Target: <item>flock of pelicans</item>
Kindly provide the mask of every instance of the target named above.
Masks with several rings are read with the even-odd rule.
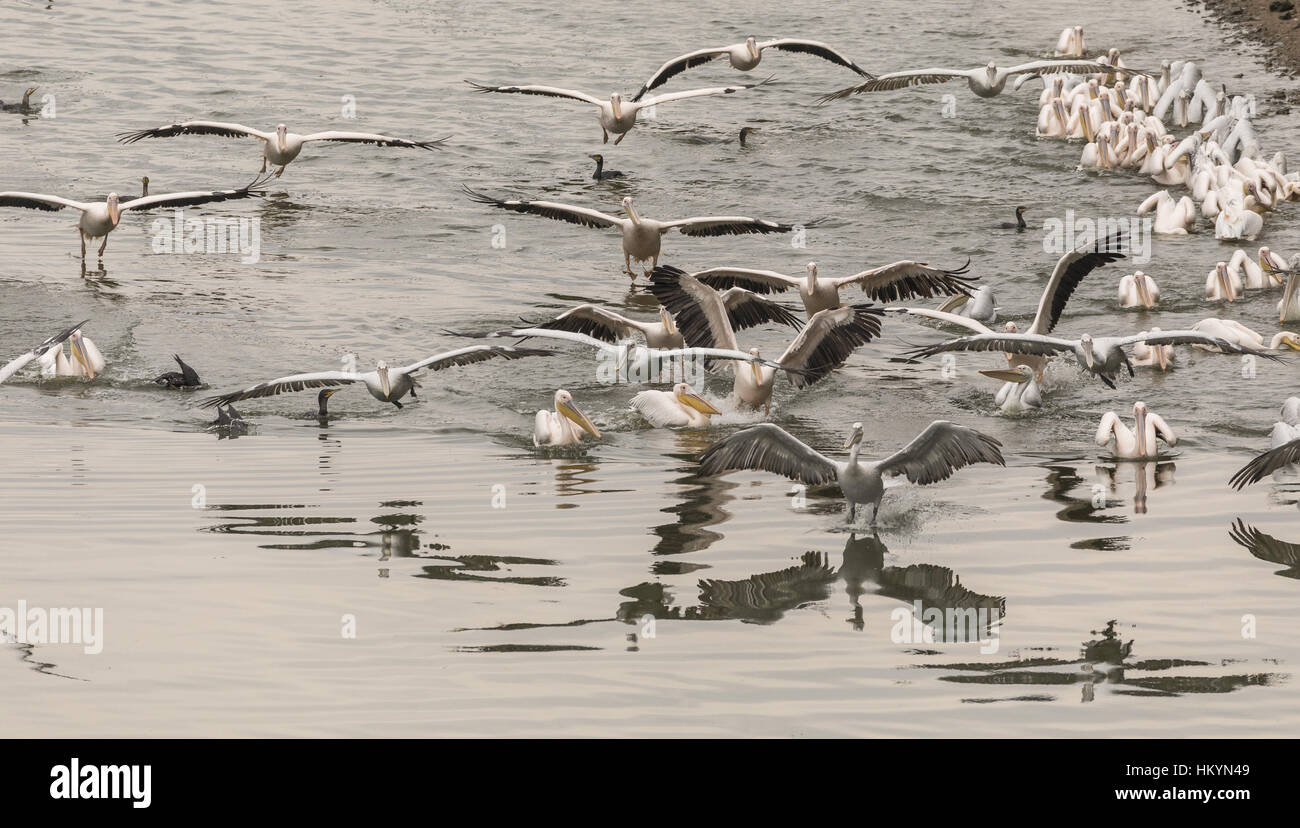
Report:
[[[905,352],[913,360],[956,351],[1002,352],[1006,365],[980,371],[1001,384],[995,402],[1006,412],[1040,407],[1044,372],[1051,358],[1063,355],[1113,389],[1121,372],[1145,366],[1163,371],[1172,367],[1174,345],[1279,360],[1278,350],[1300,350],[1300,336],[1283,331],[1265,348],[1263,336],[1232,320],[1208,319],[1185,331],[1152,329],[1125,336],[1062,335],[1053,333],[1075,288],[1094,270],[1125,257],[1123,233],[1104,234],[1062,255],[1047,280],[1033,320],[1024,332],[1009,322],[995,331],[997,307],[990,287],[974,285],[965,265],[947,269],[908,259],[841,277],[824,277],[812,262],[800,276],[739,267],[719,267],[692,273],[659,263],[662,237],[674,230],[688,236],[788,233],[800,226],[745,216],[718,215],[661,220],[642,215],[631,198],[621,199],[621,215],[558,202],[499,198],[466,188],[468,198],[487,207],[620,232],[624,273],[645,276],[661,306],[656,319],[633,319],[595,305],[581,304],[539,324],[465,336],[516,339],[516,344],[473,344],[397,367],[379,361],[371,371],[324,371],[287,375],[206,399],[200,404],[217,410],[216,428],[244,428],[235,402],[318,388],[317,416],[328,417],[327,400],[343,386],[361,383],[376,400],[401,408],[403,398],[417,396],[417,374],[490,360],[549,356],[553,352],[520,345],[527,338],[592,346],[627,368],[699,359],[710,371],[731,373],[733,408],[768,411],[778,375],[800,390],[840,368],[854,351],[878,338],[888,316],[965,328],[966,334]],[[1192,196],[1176,200],[1165,188],[1144,202],[1137,212],[1154,211],[1155,233],[1186,233],[1201,210],[1223,239],[1252,238],[1280,201],[1300,199],[1300,176],[1287,173],[1284,155],[1263,161],[1250,124],[1251,103],[1209,83],[1192,62],[1166,63],[1159,72],[1129,69],[1114,49],[1090,60],[1080,27],[1063,30],[1053,59],[965,70],[935,68],[873,76],[828,44],[800,39],[757,40],[689,52],[663,64],[629,99],[616,92],[605,98],[545,85],[471,85],[479,92],[544,96],[594,105],[605,142],[621,143],[646,108],[697,97],[735,94],[767,82],[649,94],[685,71],[723,57],[740,72],[756,69],[767,50],[810,54],[842,67],[866,79],[821,101],[963,79],[975,95],[989,99],[1037,77],[1042,83],[1038,136],[1085,139],[1081,169],[1134,169],[1166,187],[1186,186]],[[1004,464],[999,441],[965,426],[937,420],[901,449],[878,461],[860,458],[864,424],[853,423],[843,463],[827,457],[770,422],[745,428],[713,444],[699,459],[702,475],[760,468],[810,485],[839,484],[852,522],[867,505],[875,522],[887,478],[900,476],[917,485],[934,484],[973,462]],[[234,123],[194,120],[120,134],[122,143],[195,134],[260,140],[262,170],[246,187],[149,195],[147,177],[141,197],[87,202],[31,192],[0,191],[0,206],[78,211],[83,266],[87,239],[102,239],[99,256],[125,212],[263,196],[270,166],[278,178],[309,142],[339,142],[434,150],[442,143],[355,132],[290,133],[283,123],[266,132]],[[1208,273],[1206,298],[1231,303],[1245,290],[1284,286],[1278,320],[1300,319],[1300,255],[1290,261],[1263,247],[1256,259],[1239,250]],[[1,383],[34,361],[43,377],[94,377],[106,369],[104,355],[82,331],[85,321],[54,335],[0,369]],[[667,390],[641,390],[630,403],[654,427],[704,428],[723,410],[682,381]],[[1095,439],[1121,459],[1155,459],[1159,441],[1176,444],[1174,429],[1138,401],[1132,430],[1111,411],[1102,418]],[[536,412],[533,435],[535,446],[569,446],[602,434],[565,389],[555,391],[553,408]],[[1272,435],[1273,447],[1240,470],[1230,482],[1239,488],[1300,461],[1300,398],[1290,398]],[[769,322],[793,329],[789,345],[775,360],[741,344],[738,333]],[[1159,302],[1159,287],[1139,270],[1119,280],[1121,306],[1151,308]],[[178,369],[155,378],[159,385],[189,389],[202,385],[197,372],[176,355]],[[791,291],[798,293],[805,316],[767,297]],[[1201,126],[1180,142],[1166,130],[1165,120]],[[596,180],[621,176],[594,153]],[[898,303],[943,297],[936,309]],[[7,111],[30,112],[30,91]],[[845,291],[860,291],[868,302],[845,302]],[[1010,228],[1026,229],[1022,206]]]

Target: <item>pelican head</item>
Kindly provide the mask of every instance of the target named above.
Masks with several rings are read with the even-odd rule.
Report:
[[[1298,287],[1300,287],[1300,279],[1293,271],[1286,281],[1283,296],[1280,303],[1279,322],[1286,322],[1287,313],[1294,302],[1296,292]]]
[[[275,130],[278,149],[283,152],[286,148],[287,144],[287,126],[282,123],[277,125]]]
[[[1093,344],[1093,339],[1090,334],[1085,333],[1080,338],[1080,344],[1084,357],[1085,366],[1088,370],[1092,370],[1095,365],[1095,360]]]
[[[661,323],[664,327],[666,332],[671,335],[677,332],[673,318],[667,308],[661,305],[659,311]]]
[[[752,58],[756,59],[760,57],[760,51],[757,46],[756,39],[753,35],[746,38],[745,43],[746,48]]]
[[[979,373],[992,379],[1019,384],[1029,382],[1032,378],[1033,370],[1029,365],[1020,364],[1008,369],[981,369]]]
[[[1287,350],[1300,351],[1300,335],[1293,332],[1286,331],[1282,331],[1274,336],[1270,344],[1270,348],[1274,350]]]
[[[119,196],[114,192],[108,194],[106,201],[110,219],[112,225],[116,227],[120,220]]]
[[[1147,347],[1154,348],[1156,358],[1162,372],[1168,369],[1169,356],[1172,346],[1156,345],[1152,345]],[[1157,327],[1150,328],[1150,333],[1156,334],[1161,332],[1161,328]]]
[[[1007,321],[1004,326],[1004,331],[1008,333],[1017,333],[1018,329],[1015,323],[1011,321]]]
[[[601,439],[600,433],[587,417],[576,406],[570,393],[560,388],[555,395],[555,408],[557,412],[589,433],[597,439]]]
[[[621,207],[626,214],[635,226],[641,224],[641,218],[638,213],[632,198],[629,196],[623,198],[621,202]]]
[[[376,364],[376,371],[378,376],[380,387],[386,400],[391,393],[391,387],[389,373],[389,368],[385,361],[381,360]]]
[[[814,293],[816,286],[818,271],[818,265],[814,262],[809,262],[806,266],[807,289],[809,293]]]
[[[677,384],[674,388],[674,395],[677,401],[682,404],[707,415],[717,415],[722,413],[721,411],[698,395],[690,384],[684,382]]]
[[[1063,128],[1067,127],[1069,121],[1065,106],[1063,99],[1059,95],[1059,89],[1057,96],[1052,99],[1051,103],[1052,109]]]
[[[1227,269],[1227,264],[1221,261],[1216,264],[1215,275],[1220,288],[1221,298],[1226,298],[1229,303],[1234,302],[1236,297]]]
[[[96,373],[92,363],[86,351],[84,339],[82,332],[78,329],[71,334],[68,341],[74,358],[82,367],[90,379],[94,379]]]
[[[613,114],[615,118],[620,119],[622,118],[622,98],[621,93],[615,92],[610,94],[610,103]]]
[[[989,84],[994,83],[997,73],[997,67],[994,61],[989,61],[986,67],[986,73]]]
[[[1135,434],[1139,457],[1149,457],[1145,443],[1146,435],[1146,423],[1147,409],[1146,405],[1142,400],[1134,403],[1133,409],[1135,428]]]
[[[1088,81],[1087,89],[1086,90],[1091,101],[1092,100],[1096,100],[1099,96],[1099,84],[1095,77]]]
[[[852,426],[852,432],[842,448],[846,451],[861,443],[864,433],[864,428],[862,422],[855,422]]]
[[[757,385],[761,386],[763,383],[763,379],[760,364],[755,361],[751,361],[750,364],[754,379]],[[756,347],[749,349],[749,353],[754,357],[760,357],[760,350]]]
[[[1283,280],[1277,270],[1276,264],[1271,254],[1271,249],[1267,246],[1261,246],[1258,251],[1258,263],[1261,269],[1276,283],[1281,284]]]
[[[1136,271],[1133,275],[1135,287],[1140,301],[1144,307],[1149,309],[1153,307],[1155,303],[1151,296],[1149,279],[1143,271]]]

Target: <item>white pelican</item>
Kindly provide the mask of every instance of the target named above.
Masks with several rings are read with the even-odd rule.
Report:
[[[4,382],[32,361],[41,357],[52,350],[62,351],[62,343],[78,331],[88,320],[83,320],[82,322],[50,337],[32,349],[0,366],[0,383]]]
[[[972,93],[984,98],[992,98],[1001,93],[1008,79],[1021,74],[1084,73],[1094,73],[1100,68],[1110,68],[1100,61],[1066,60],[1040,60],[1000,69],[992,60],[984,67],[967,70],[960,70],[936,68],[885,74],[856,86],[846,88],[828,94],[819,99],[819,104],[865,92],[890,91],[919,85],[943,83],[957,79],[965,79]]]
[[[1155,209],[1155,216],[1151,231],[1158,234],[1187,234],[1194,228],[1196,216],[1195,204],[1187,195],[1175,200],[1168,190],[1160,190],[1150,196],[1138,207],[1137,214],[1142,215]]]
[[[712,268],[690,274],[701,282],[715,288],[741,287],[759,294],[781,293],[791,289],[797,290],[809,317],[822,310],[842,306],[839,290],[855,284],[870,298],[881,303],[911,298],[929,298],[936,295],[969,294],[972,288],[970,280],[978,277],[963,277],[969,266],[969,258],[965,266],[951,270],[930,267],[924,262],[906,260],[863,271],[850,276],[838,278],[820,278],[817,264],[811,261],[806,267],[803,279],[771,271],[740,268]]]
[[[1074,26],[1063,29],[1059,37],[1055,50],[1056,55],[1081,59],[1086,52],[1086,45],[1082,26]]]
[[[720,57],[726,56],[732,68],[742,71],[750,71],[757,67],[761,61],[763,50],[770,48],[783,51],[810,54],[851,70],[864,77],[871,78],[876,77],[860,67],[846,56],[824,43],[811,40],[783,38],[759,42],[752,35],[741,43],[697,50],[674,58],[661,66],[630,100],[639,102],[647,92],[663,85],[666,81],[690,68],[710,62]]]
[[[961,293],[954,294],[939,306],[938,310],[969,318],[985,324],[990,325],[996,322],[998,308],[992,288],[988,285],[982,285],[969,295]]]
[[[602,154],[590,154],[589,157],[596,161],[596,168],[591,177],[595,180],[605,180],[625,177],[622,171],[609,170],[604,170],[604,164],[605,160]]]
[[[46,352],[38,358],[42,376],[48,378],[64,376],[93,378],[106,368],[106,360],[97,345],[78,328],[66,339],[73,359],[65,356],[61,345]]]
[[[1267,273],[1273,278],[1279,278],[1281,273],[1286,275],[1283,297],[1277,304],[1280,323],[1300,319],[1300,255],[1293,256],[1289,266],[1285,267],[1278,267],[1276,262],[1279,257],[1266,248],[1261,248],[1260,261]]]
[[[416,141],[369,133],[338,131],[327,131],[301,135],[289,132],[285,124],[279,124],[269,133],[234,123],[203,121],[189,121],[150,129],[120,133],[116,137],[123,143],[129,144],[148,138],[164,138],[190,134],[209,135],[238,138],[254,137],[263,141],[261,173],[266,173],[268,164],[279,167],[274,176],[280,177],[286,166],[298,156],[306,142],[319,141],[372,144],[385,147],[418,148],[430,150],[441,149],[445,138],[432,141]]]
[[[751,361],[747,370],[738,364],[734,365],[734,392],[738,403],[756,409],[761,407],[770,414],[770,402],[778,367],[786,371],[792,385],[801,389],[820,380],[844,363],[854,350],[879,335],[883,310],[864,304],[823,310],[815,313],[773,366]],[[688,345],[740,350],[721,295],[685,272],[671,266],[659,266],[652,275],[651,291],[673,314]],[[755,357],[761,355],[756,347],[749,351]]]
[[[843,447],[850,452],[847,462],[836,462],[816,451],[774,424],[764,423],[738,432],[714,444],[701,455],[701,475],[715,475],[729,470],[750,469],[769,471],[812,486],[837,482],[848,504],[847,520],[853,523],[858,505],[872,505],[871,524],[875,523],[884,490],[884,476],[905,475],[910,483],[925,485],[945,480],[957,470],[973,463],[984,462],[1005,465],[998,441],[973,429],[944,421],[934,421],[907,445],[887,458],[875,462],[858,460],[864,431],[862,423],[854,423],[852,434]]]
[[[1149,345],[1145,340],[1134,344],[1130,363],[1135,367],[1148,367],[1157,368],[1161,371],[1167,371],[1174,361],[1174,349],[1172,345]],[[1154,327],[1142,333],[1161,333],[1161,328]]]
[[[1204,295],[1207,300],[1234,302],[1242,290],[1242,285],[1240,276],[1229,270],[1226,262],[1220,261],[1209,273],[1206,279]]]
[[[1154,280],[1142,271],[1137,271],[1121,278],[1118,288],[1118,297],[1122,308],[1128,308],[1140,306],[1147,309],[1153,308],[1159,300],[1159,289]]]
[[[1300,397],[1292,397],[1286,399],[1281,409],[1279,421],[1275,423],[1270,434],[1270,448],[1278,448],[1287,443],[1300,438]]]
[[[1040,408],[1042,404],[1041,395],[1033,366],[1024,364],[1018,364],[1007,370],[996,369],[978,371],[983,375],[1004,383],[995,396],[995,401],[1003,413],[1019,413]]]
[[[640,332],[651,348],[682,348],[685,343],[670,313],[661,305],[658,322],[645,322],[628,318],[612,311],[589,304],[583,304],[564,312],[552,320],[534,325],[539,328],[582,333],[610,343],[625,341],[632,337],[634,331]],[[786,308],[742,288],[732,288],[721,293],[733,330],[742,330],[769,322],[788,325],[797,329],[803,326],[802,320]]]
[[[574,403],[571,394],[565,390],[561,389],[554,394],[554,411],[540,410],[536,413],[533,440],[534,446],[566,446],[581,443],[583,432],[587,432],[597,439],[601,439],[601,434],[584,413],[580,411]]]
[[[617,136],[614,141],[615,146],[635,127],[640,110],[674,101],[696,97],[729,94],[763,85],[771,81],[770,77],[754,84],[704,88],[666,94],[638,100],[634,99],[625,101],[620,93],[612,93],[606,101],[579,91],[541,85],[507,86],[490,86],[467,81],[476,91],[488,93],[512,93],[565,98],[592,104],[598,107],[598,119],[602,129],[603,143],[608,143],[611,132]]]
[[[30,100],[32,96],[38,87],[30,87],[24,93],[19,103],[5,103],[0,100],[0,111],[11,112],[17,112],[27,114],[33,113],[37,109],[31,105]]]
[[[921,358],[952,351],[999,351],[1048,356],[1056,354],[1072,353],[1080,367],[1114,390],[1114,379],[1121,367],[1127,368],[1131,377],[1134,371],[1123,348],[1141,342],[1151,345],[1204,344],[1213,345],[1225,353],[1252,354],[1275,361],[1282,361],[1278,356],[1257,349],[1245,347],[1191,330],[1148,332],[1122,337],[1115,336],[1095,337],[1085,333],[1075,340],[1035,334],[985,334],[961,337],[932,345],[915,348],[905,353],[910,358]]]
[[[622,234],[622,248],[625,255],[625,272],[635,278],[635,274],[631,269],[631,261],[652,261],[652,267],[657,265],[661,247],[661,236],[675,229],[689,237],[781,233],[791,232],[797,225],[781,224],[745,216],[718,216],[696,217],[667,221],[658,221],[640,216],[631,197],[622,198],[621,207],[627,218],[621,218],[591,209],[546,201],[500,200],[464,187],[465,192],[476,202],[515,212],[532,214],[593,228],[618,228]],[[801,226],[813,227],[818,221],[808,221]]]
[[[1216,339],[1221,339],[1236,345],[1247,348],[1263,348],[1264,336],[1235,320],[1216,318],[1206,318],[1193,325],[1191,330],[1201,333]],[[1193,346],[1204,350],[1217,351],[1217,347],[1210,345],[1198,344]]]
[[[1222,204],[1215,220],[1215,239],[1227,240],[1244,239],[1253,241],[1263,229],[1263,220],[1259,214],[1247,208],[1242,200],[1234,198]]]
[[[265,179],[258,179],[241,188],[230,190],[192,191],[160,194],[121,201],[116,193],[110,193],[104,203],[81,202],[43,194],[13,191],[0,192],[0,206],[9,206],[58,212],[68,206],[81,212],[77,227],[81,242],[81,259],[85,259],[87,238],[104,238],[97,255],[102,256],[106,247],[108,234],[118,226],[122,214],[126,211],[195,205],[204,203],[265,196]]]
[[[644,418],[656,427],[684,427],[701,428],[709,425],[711,416],[723,413],[693,390],[691,385],[685,382],[676,384],[672,391],[644,390],[631,399],[631,406],[641,413]]]
[[[242,390],[207,398],[198,403],[204,408],[231,404],[236,401],[265,397],[313,388],[332,387],[361,382],[375,399],[402,408],[400,399],[408,393],[415,398],[416,385],[413,375],[423,369],[438,371],[450,367],[475,363],[494,358],[515,359],[530,356],[548,356],[551,352],[537,349],[481,345],[462,348],[435,355],[403,367],[390,367],[382,360],[377,363],[376,370],[364,373],[351,371],[328,371],[290,375],[259,383]]]
[[[1239,249],[1234,251],[1228,262],[1227,266],[1230,273],[1234,274],[1244,289],[1257,290],[1272,287],[1273,281],[1260,264],[1250,258],[1244,250]],[[1268,248],[1261,248],[1260,261],[1265,261],[1264,252]]]
[[[1148,412],[1145,402],[1139,401],[1133,405],[1134,429],[1130,430],[1113,411],[1107,411],[1101,419],[1095,438],[1097,445],[1106,447],[1113,437],[1115,445],[1114,455],[1117,459],[1134,460],[1156,459],[1159,455],[1157,437],[1171,447],[1177,444],[1177,436],[1160,415]]]
[[[170,388],[194,388],[200,386],[202,382],[197,372],[177,355],[173,354],[173,358],[180,370],[166,372],[151,380],[156,384]]]

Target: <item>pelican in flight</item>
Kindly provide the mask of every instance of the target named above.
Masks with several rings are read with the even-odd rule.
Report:
[[[552,219],[594,228],[618,228],[622,234],[622,247],[625,257],[624,272],[635,278],[630,261],[652,261],[652,267],[657,266],[661,248],[661,237],[674,229],[693,237],[755,234],[788,233],[800,226],[813,227],[818,221],[810,221],[800,225],[784,224],[743,216],[711,216],[662,221],[641,217],[631,196],[623,198],[620,205],[627,218],[621,218],[591,209],[546,201],[500,200],[464,187],[471,200],[501,209],[543,216]],[[649,277],[650,269],[643,273]]]
[[[1105,448],[1113,438],[1115,445],[1114,458],[1127,460],[1145,460],[1158,458],[1157,437],[1171,447],[1177,444],[1177,436],[1169,425],[1158,414],[1148,412],[1145,402],[1139,401],[1133,405],[1134,429],[1130,430],[1113,411],[1107,411],[1101,419],[1095,438],[1096,444]]]
[[[920,85],[944,83],[952,80],[965,79],[972,93],[984,98],[991,98],[1000,94],[1010,78],[1025,74],[1045,75],[1054,73],[1089,74],[1112,67],[1100,61],[1070,60],[1040,60],[1000,69],[992,60],[984,67],[967,70],[934,68],[885,74],[860,84],[830,93],[820,98],[817,103],[824,103],[864,92],[891,91]]]
[[[202,382],[197,372],[177,355],[173,354],[173,359],[181,370],[166,372],[151,380],[156,384],[169,388],[194,388],[200,386]]]
[[[754,409],[761,407],[768,413],[778,367],[785,370],[791,382],[798,390],[815,383],[843,364],[856,348],[879,336],[883,310],[868,304],[823,309],[812,316],[773,366],[751,361],[749,366],[734,365],[734,391],[737,402]],[[687,345],[740,350],[721,294],[678,268],[660,265],[652,275],[651,292],[673,313]],[[758,358],[760,350],[751,347],[750,353]]]
[[[709,426],[712,415],[720,415],[722,412],[694,391],[690,384],[684,382],[676,384],[672,391],[645,390],[634,396],[630,405],[655,427],[681,427],[700,428]]]
[[[118,226],[125,211],[187,206],[236,199],[265,196],[265,178],[260,178],[241,188],[229,190],[191,191],[159,194],[121,201],[116,193],[110,193],[104,202],[81,202],[50,195],[13,191],[0,192],[0,205],[48,211],[56,211],[70,207],[81,212],[78,227],[81,243],[81,259],[85,259],[87,238],[104,238],[97,254],[102,257],[107,244],[108,234]]]
[[[806,267],[803,279],[771,271],[740,268],[713,268],[690,274],[702,283],[715,288],[729,288],[737,286],[759,294],[778,293],[797,289],[809,318],[821,310],[839,308],[842,304],[839,293],[841,289],[856,285],[871,299],[884,303],[905,299],[957,294],[969,296],[973,287],[969,282],[978,277],[964,276],[969,266],[969,258],[964,266],[951,270],[930,267],[926,262],[900,261],[836,279],[820,278],[817,264],[811,261]]]
[[[188,121],[150,129],[120,133],[116,136],[121,143],[128,144],[148,138],[166,138],[181,135],[214,135],[236,138],[256,138],[263,141],[261,174],[266,172],[268,164],[279,167],[274,176],[280,177],[288,164],[297,158],[306,142],[319,141],[372,144],[385,147],[418,148],[429,150],[442,149],[445,138],[432,141],[416,141],[369,133],[338,131],[327,131],[301,135],[289,132],[285,124],[279,124],[270,132],[261,131],[235,123],[204,121]]]
[[[1087,243],[1065,253],[1058,260],[1051,273],[1040,297],[1035,315],[1025,335],[1045,336],[1054,330],[1067,303],[1083,279],[1095,269],[1125,257],[1120,251],[1126,238],[1120,233],[1116,233]],[[951,313],[946,304],[937,311],[923,308],[890,308],[894,312],[902,312],[966,327],[980,336],[999,336],[987,326],[996,318],[996,314],[982,314],[991,318],[981,319],[973,314]],[[1010,368],[1022,363],[1033,368],[1036,379],[1041,382],[1047,361],[1046,356],[1023,353],[1007,353]],[[1014,323],[1007,322],[1005,333],[1018,334],[1018,329]],[[991,290],[987,304],[992,305]],[[977,294],[987,289],[982,286]]]
[[[732,470],[749,469],[769,471],[812,486],[837,482],[848,504],[847,520],[853,523],[858,505],[872,505],[871,524],[875,524],[884,490],[884,477],[903,475],[913,484],[926,485],[945,480],[957,470],[973,463],[984,462],[1005,465],[998,441],[973,429],[944,421],[934,421],[905,447],[881,461],[860,461],[859,456],[864,431],[862,423],[854,423],[852,433],[843,448],[850,452],[847,462],[836,462],[816,451],[774,424],[764,423],[738,432],[714,444],[701,456],[701,475],[709,476]]]
[[[1041,408],[1042,402],[1040,391],[1033,366],[1026,364],[1017,364],[1006,370],[996,369],[978,371],[984,376],[1003,382],[1002,386],[996,394],[995,401],[1003,413],[1020,413]]]
[[[534,446],[567,446],[581,443],[583,432],[589,433],[597,439],[601,439],[601,434],[584,413],[577,408],[570,393],[560,388],[554,395],[554,411],[540,410],[536,413],[533,440]]]
[[[62,352],[62,343],[78,331],[88,320],[83,321],[48,338],[32,349],[0,366],[0,383],[4,382],[32,361],[39,358],[54,349]]]
[[[636,98],[625,101],[620,93],[612,93],[606,101],[579,91],[540,85],[510,86],[490,86],[467,81],[476,91],[487,93],[512,93],[565,98],[592,104],[598,107],[598,119],[602,129],[603,143],[607,143],[611,133],[617,136],[614,141],[615,146],[634,128],[641,110],[674,101],[696,97],[729,94],[767,84],[771,81],[770,77],[754,84],[704,88],[660,95],[640,100]]]
[[[1160,291],[1154,280],[1142,271],[1137,271],[1120,279],[1118,290],[1118,296],[1121,307],[1125,308],[1142,307],[1148,309],[1154,308],[1159,299]]]
[[[732,68],[747,72],[757,67],[761,61],[763,50],[770,48],[782,51],[810,54],[851,70],[861,76],[871,78],[876,77],[860,67],[846,56],[824,43],[811,40],[784,38],[759,42],[751,35],[744,42],[732,45],[701,49],[676,57],[662,65],[630,100],[639,102],[648,91],[659,87],[673,77],[689,69],[726,56]]]
[[[495,358],[511,360],[531,356],[547,356],[552,352],[535,349],[492,345],[466,347],[435,355],[403,367],[390,367],[382,360],[378,362],[374,371],[361,373],[353,371],[330,371],[289,375],[257,384],[241,390],[204,399],[199,404],[206,408],[231,404],[236,401],[266,397],[313,388],[334,387],[360,382],[364,384],[371,395],[381,402],[389,402],[399,409],[403,407],[399,399],[407,394],[415,397],[416,382],[413,375],[424,369],[436,371],[455,366],[472,364]]]
[[[1239,490],[1247,486],[1258,482],[1276,471],[1285,470],[1300,461],[1300,437],[1261,453],[1240,469],[1230,478],[1229,484]]]
[[[539,328],[585,334],[610,343],[622,342],[633,338],[635,332],[640,333],[649,347],[656,348],[680,348],[684,346],[684,342],[669,312],[660,305],[658,320],[653,322],[633,319],[592,304],[583,304],[563,312],[553,319],[534,325]],[[733,324],[737,321],[733,316]],[[779,309],[787,313],[784,308]]]
[[[905,354],[912,358],[921,358],[952,351],[998,351],[1045,356],[1068,353],[1073,354],[1079,366],[1088,373],[1096,376],[1111,389],[1116,388],[1115,379],[1121,368],[1127,368],[1131,377],[1135,373],[1123,348],[1142,342],[1151,345],[1199,344],[1215,346],[1224,353],[1252,354],[1275,361],[1282,361],[1280,357],[1258,349],[1240,346],[1225,340],[1191,330],[1151,331],[1123,337],[1113,336],[1094,337],[1086,333],[1075,340],[1036,334],[993,333],[961,337],[936,344],[913,349]]]
[[[102,373],[106,365],[106,360],[97,345],[78,328],[67,338],[71,359],[66,356],[61,345],[56,346],[38,357],[42,378],[69,377],[82,377],[93,380],[97,374]]]

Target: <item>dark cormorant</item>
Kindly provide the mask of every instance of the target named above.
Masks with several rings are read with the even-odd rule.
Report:
[[[600,154],[593,154],[588,156],[597,162],[596,168],[592,176],[593,179],[600,180],[624,177],[624,173],[620,171],[616,171],[612,170],[608,171],[603,171],[604,157]]]
[[[309,415],[325,421],[330,416],[327,407],[327,400],[335,394],[340,389],[336,388],[325,388],[320,391],[318,395],[318,408],[316,412],[310,412]]]
[[[1018,206],[1015,211],[1016,219],[1016,223],[1004,222],[998,226],[1003,229],[1015,229],[1018,231],[1023,231],[1028,228],[1023,215],[1027,208],[1023,206]]]
[[[759,131],[759,129],[754,127],[747,127],[749,126],[741,128],[739,135],[739,142],[741,147],[745,147],[747,136],[751,133]]]
[[[154,378],[153,383],[170,388],[193,388],[201,385],[201,381],[196,371],[181,360],[178,355],[173,354],[173,358],[177,363],[181,370],[168,372]]]
[[[32,87],[26,90],[20,103],[5,103],[0,100],[0,111],[13,112],[20,112],[25,114],[29,114],[36,111],[30,104],[30,97],[36,91],[37,87]]]

